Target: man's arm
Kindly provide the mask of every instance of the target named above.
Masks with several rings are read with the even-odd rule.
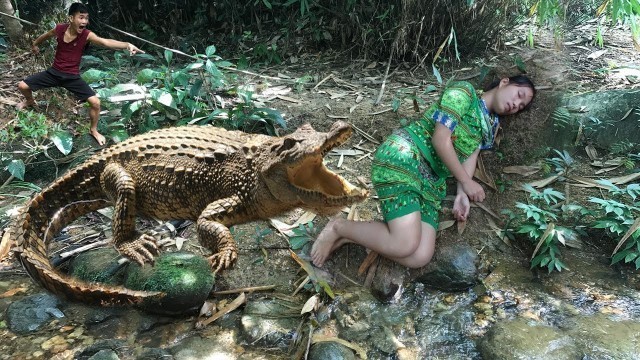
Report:
[[[131,55],[138,53],[145,53],[141,50],[136,47],[136,46],[132,44],[127,42],[123,42],[111,39],[105,39],[98,36],[95,33],[91,32],[88,37],[87,40],[94,44],[109,48],[114,50],[123,49],[127,49]]]
[[[55,29],[51,29],[51,30],[41,35],[35,40],[32,43],[32,51],[35,55],[39,53],[39,45],[50,38],[55,37]]]

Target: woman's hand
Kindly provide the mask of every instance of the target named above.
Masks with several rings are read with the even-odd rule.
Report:
[[[462,189],[467,196],[472,201],[482,202],[485,197],[485,193],[481,185],[471,179],[463,183],[461,183]]]
[[[462,222],[466,221],[469,213],[470,207],[470,202],[468,196],[463,192],[459,192],[456,197],[454,201],[452,212],[456,220]]]

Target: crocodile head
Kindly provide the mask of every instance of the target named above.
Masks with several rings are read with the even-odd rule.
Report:
[[[322,160],[328,152],[348,140],[352,133],[351,126],[343,122],[335,122],[327,133],[317,132],[309,124],[305,124],[289,135],[275,138],[271,137],[263,143],[245,146],[244,150],[246,158],[251,160],[252,164],[271,196],[292,207],[301,207],[309,209],[321,214],[328,214],[338,211],[343,207],[364,200],[368,195],[368,191],[357,187],[351,184],[339,175],[326,168]]]

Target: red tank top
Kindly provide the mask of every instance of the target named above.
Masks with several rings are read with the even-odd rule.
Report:
[[[90,30],[85,28],[75,39],[68,43],[64,43],[64,34],[70,25],[68,24],[58,24],[54,30],[56,34],[57,46],[54,61],[52,67],[61,72],[79,75],[79,67],[84,48],[85,48]]]

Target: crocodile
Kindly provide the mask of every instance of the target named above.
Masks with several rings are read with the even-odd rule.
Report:
[[[326,167],[323,162],[325,154],[349,139],[352,133],[351,126],[344,122],[336,122],[325,132],[318,132],[307,123],[288,135],[279,137],[233,131],[211,126],[189,126],[166,128],[135,136],[105,149],[59,178],[29,201],[2,239],[12,244],[12,250],[30,276],[48,290],[71,300],[107,306],[137,304],[145,300],[164,295],[157,292],[132,290],[121,287],[80,281],[54,268],[48,256],[51,239],[61,230],[82,215],[113,205],[113,245],[124,256],[140,264],[151,263],[158,252],[156,241],[151,235],[135,231],[136,215],[163,220],[194,220],[200,244],[213,252],[209,259],[213,272],[229,268],[237,261],[237,246],[229,229],[232,225],[273,217],[296,208],[303,208],[325,215],[337,212],[345,206],[364,200],[368,195],[368,191],[352,184]]]

